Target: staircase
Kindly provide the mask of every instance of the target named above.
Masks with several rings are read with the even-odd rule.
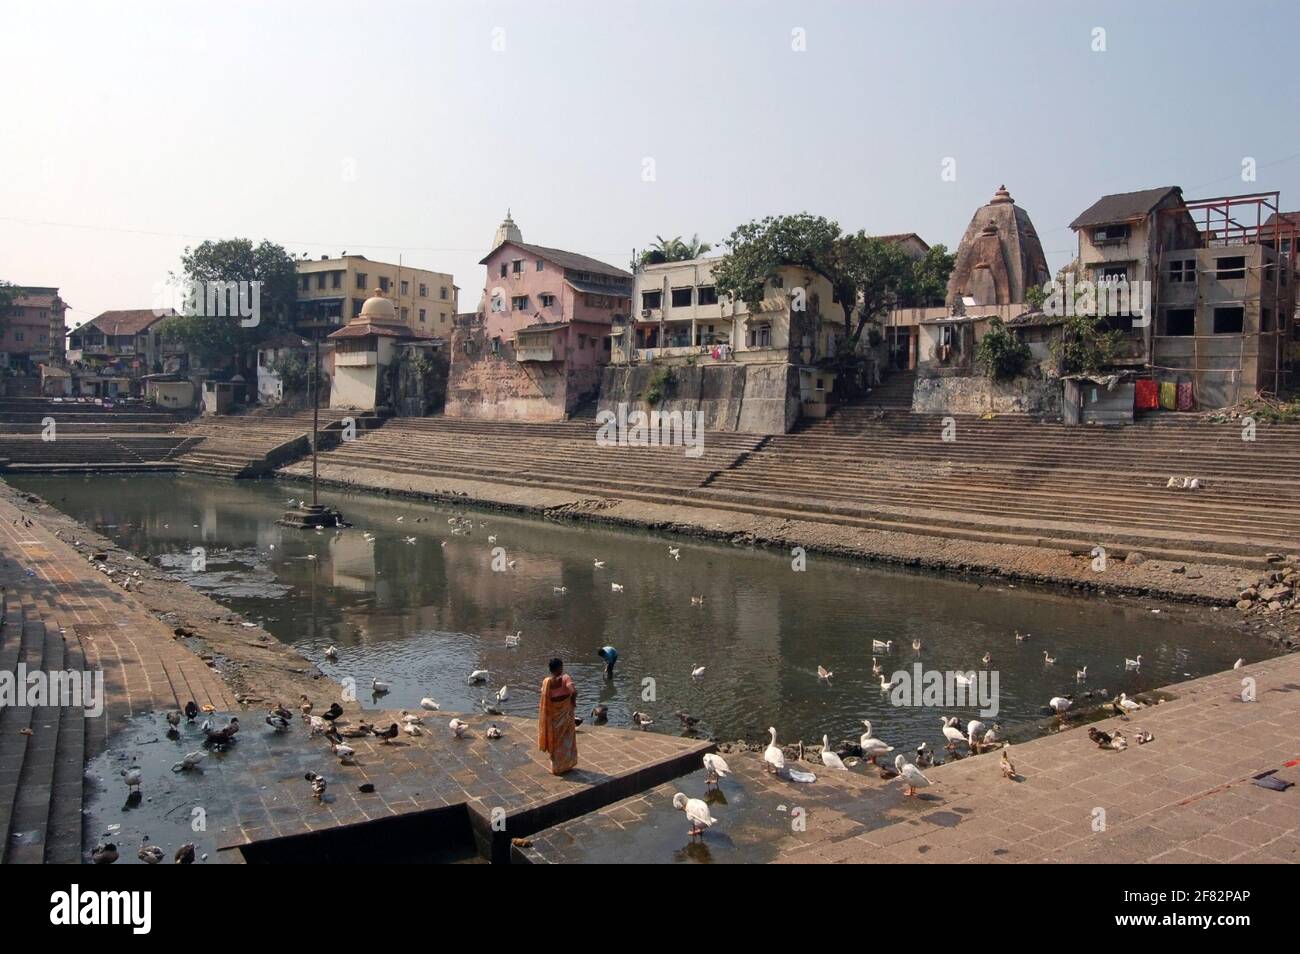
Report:
[[[9,706],[0,709],[0,863],[77,863],[81,862],[83,781],[87,725],[81,705],[58,706],[56,698],[45,699],[54,704],[35,707]],[[84,671],[85,664],[80,645],[40,619],[34,606],[11,594],[0,595],[0,669],[16,676],[19,664],[25,664],[27,672]]]
[[[911,411],[916,375],[915,371],[893,371],[884,379],[882,383],[873,389],[862,399],[847,406],[849,407],[907,413]]]

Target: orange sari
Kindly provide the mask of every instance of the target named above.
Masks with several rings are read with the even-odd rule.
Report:
[[[539,707],[538,745],[540,750],[548,752],[551,758],[551,772],[560,776],[577,765],[576,727],[575,723],[576,691],[570,676],[565,674],[558,678],[549,676],[543,680]]]

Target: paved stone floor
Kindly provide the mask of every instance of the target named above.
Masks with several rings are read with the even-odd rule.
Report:
[[[206,664],[174,639],[172,631],[36,519],[31,527],[23,526],[17,506],[0,496],[0,552],[18,565],[5,568],[18,576],[8,581],[30,598],[41,618],[79,640],[90,667],[104,670],[107,699],[106,716],[92,732],[92,748],[102,747],[105,735],[119,729],[124,719],[142,712],[179,707],[190,699],[222,709],[236,708],[235,699],[220,678]]]
[[[1095,724],[1104,730],[1145,728],[1155,740],[1120,752],[1099,750],[1079,726],[1012,748],[1018,781],[1002,779],[997,753],[959,760],[925,771],[933,786],[908,799],[898,781],[885,781],[863,764],[846,773],[829,772],[820,765],[800,765],[819,776],[814,784],[799,784],[765,775],[759,754],[727,755],[734,774],[711,799],[717,826],[691,846],[685,816],[670,807],[675,791],[705,798],[702,774],[680,779],[531,837],[532,847],[515,854],[530,861],[861,863],[933,862],[1184,863],[1300,862],[1300,654],[1291,654],[1168,688],[1177,697],[1136,714],[1127,722],[1114,718]],[[1270,770],[1296,785],[1282,793],[1254,785],[1253,776]],[[1257,702],[1242,702],[1242,679],[1255,680]]]
[[[95,794],[89,796],[90,837],[136,847],[145,835],[170,851],[187,839],[214,861],[237,861],[239,855],[221,850],[422,812],[463,806],[489,826],[495,810],[502,820],[504,838],[525,834],[619,799],[696,765],[709,743],[644,732],[587,726],[578,729],[579,768],[562,776],[551,775],[546,754],[536,750],[536,721],[509,717],[461,716],[472,726],[460,740],[447,727],[453,713],[426,713],[421,736],[402,735],[388,743],[368,738],[346,740],[356,750],[355,765],[340,765],[323,736],[311,737],[301,718],[283,734],[268,728],[261,712],[241,712],[238,741],[223,752],[204,750],[200,724],[183,724],[174,737],[159,713],[133,717],[89,770]],[[129,765],[142,768],[141,802],[123,804],[128,791],[119,773]],[[206,751],[197,771],[172,771],[172,765],[190,751]],[[315,772],[327,779],[326,797],[317,801],[304,774]],[[397,713],[368,713],[380,726],[399,718]],[[487,739],[485,731],[494,722],[502,731],[501,739]],[[202,828],[195,833],[191,824],[196,809],[202,810]],[[218,726],[229,721],[227,712],[210,716]],[[372,794],[359,791],[365,782],[374,786]]]

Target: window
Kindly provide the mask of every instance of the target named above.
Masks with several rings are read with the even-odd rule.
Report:
[[[500,344],[501,340],[499,336],[492,338],[491,353],[496,355],[500,355]]]
[[[355,298],[351,301],[353,305],[352,310],[352,316],[355,317],[360,315],[364,300]]]
[[[1092,235],[1094,244],[1102,244],[1126,241],[1130,234],[1130,226],[1126,224],[1112,224],[1093,229]]]
[[[25,340],[23,331],[14,331],[14,338],[15,342],[22,342]]]
[[[535,267],[537,272],[542,272],[544,269],[544,261],[541,259],[537,259],[535,263]]]
[[[671,290],[671,304],[673,308],[688,307],[692,304],[693,296],[693,289],[689,287],[687,288],[675,288]]]
[[[405,296],[409,294],[409,282],[405,280],[400,282],[400,295]]]
[[[507,277],[508,271],[508,264],[503,262],[500,266],[500,277],[504,278]]]
[[[555,297],[550,294],[540,294],[540,301],[543,308],[552,308],[555,303]]]
[[[444,313],[440,313],[439,317],[440,321],[440,323],[445,323],[446,319],[446,314]]]
[[[310,286],[310,275],[305,274],[301,276],[301,290],[308,290]]]
[[[446,286],[442,286],[440,289],[440,294],[439,296],[441,300],[448,300],[448,290]]]
[[[317,274],[317,284],[316,286],[318,290],[324,290],[326,281],[326,273],[322,272]]]
[[[408,318],[408,308],[403,306],[400,310],[400,317],[403,322],[406,322]]]
[[[1165,335],[1170,336],[1191,336],[1195,334],[1195,309],[1170,309],[1166,311],[1165,320]]]
[[[773,279],[771,284],[775,288],[784,288],[784,284],[783,277],[778,275]]]
[[[511,264],[512,264],[512,270],[513,274],[521,274],[522,272],[523,260],[513,260]]]
[[[516,296],[511,299],[513,310],[522,311],[527,309],[529,300],[527,296]]]
[[[390,286],[390,279],[386,277],[379,277],[379,287],[381,292],[388,293]]]
[[[341,289],[342,286],[343,272],[337,271],[331,273],[331,287],[334,289]]]
[[[718,301],[716,286],[699,286],[697,296],[697,303],[702,306],[709,305],[715,305]]]
[[[427,319],[426,310],[422,308],[418,310],[418,317],[420,323],[425,323]]]
[[[356,289],[363,291],[367,290],[367,274],[358,272],[356,275]]]
[[[771,329],[770,324],[763,324],[750,328],[747,333],[747,347],[770,347],[771,343]]]
[[[580,333],[578,336],[579,350],[586,350],[587,337],[586,335]]]
[[[1178,260],[1170,262],[1169,271],[1169,282],[1174,283],[1194,283],[1196,278],[1195,269],[1195,260]]]
[[[1213,334],[1242,334],[1244,326],[1244,307],[1221,307],[1214,310]]]
[[[1128,276],[1128,271],[1127,266],[1106,266],[1101,269],[1100,280],[1108,282],[1127,282]]]
[[[648,310],[660,308],[662,303],[662,291],[648,291],[642,293],[642,308]]]
[[[428,297],[428,286],[422,282],[418,287],[418,296],[424,298]]]
[[[1216,277],[1219,281],[1228,280],[1245,278],[1245,256],[1227,256],[1216,259],[1217,268]]]
[[[1265,307],[1261,309],[1261,331],[1266,332],[1270,332],[1274,330],[1273,313],[1270,308]]]

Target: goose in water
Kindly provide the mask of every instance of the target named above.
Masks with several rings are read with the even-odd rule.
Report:
[[[624,586],[621,584],[611,582],[611,591],[620,593],[624,591]]]
[[[1142,663],[1142,655],[1138,654],[1136,657],[1131,659],[1126,657],[1125,662],[1125,669],[1137,669],[1141,667]]]
[[[991,664],[992,660],[991,652],[986,651],[981,658],[982,664],[987,668]]]
[[[824,735],[821,756],[823,763],[827,768],[844,771],[848,771],[839,755],[831,750],[829,744],[828,736]]]
[[[1056,662],[1056,658],[1049,655],[1048,651],[1045,650],[1043,654],[1044,656],[1044,663],[1048,665],[1054,665]]]
[[[692,838],[699,836],[710,826],[718,822],[711,814],[708,804],[704,800],[688,798],[684,793],[679,792],[674,795],[673,802],[673,807],[684,812],[691,823],[690,834]]]
[[[507,635],[505,638],[505,644],[507,648],[514,648],[520,646],[522,635],[522,631],[518,631],[515,635]]]
[[[969,687],[974,684],[974,673],[967,673],[955,672],[954,677],[955,685]]]
[[[873,737],[872,723],[867,720],[862,720],[865,730],[860,739],[860,747],[864,758],[874,765],[878,764],[877,759],[881,756],[893,751],[893,747],[888,745],[881,740]]]
[[[503,684],[497,692],[496,695],[497,702],[504,702],[508,700],[509,694],[507,685]]]
[[[922,641],[918,638],[914,638],[912,641],[912,647],[915,652],[920,652],[922,646]]]
[[[917,788],[927,787],[931,784],[929,780],[916,766],[906,762],[904,756],[900,754],[895,758],[895,767],[905,785],[905,795],[914,796]]]
[[[430,697],[423,697],[420,701],[421,708],[427,711],[438,711],[440,708],[439,704]]]
[[[882,674],[880,677],[880,690],[883,692],[889,692],[893,687],[893,683]]]
[[[1086,681],[1087,677],[1087,665],[1076,671],[1076,681],[1079,682]]]
[[[967,743],[972,752],[979,753],[980,749],[981,740],[986,730],[985,724],[981,721],[977,720],[970,720],[967,726]]]
[[[608,720],[608,707],[604,704],[598,704],[591,710],[590,714],[596,724],[605,724]]]
[[[1050,698],[1048,705],[1057,715],[1063,717],[1072,705],[1073,700],[1071,696],[1059,697]]]
[[[594,568],[603,568],[605,565],[605,561],[597,559],[592,561]]]
[[[699,679],[703,677],[706,670],[706,666],[697,666],[692,669],[691,676],[694,679]]]
[[[553,586],[553,592],[559,595],[563,595],[567,593],[567,586]]]
[[[677,559],[680,557],[680,548],[670,546],[668,549],[669,554],[672,558]]]
[[[786,760],[783,750],[776,745],[777,733],[775,727],[768,727],[771,738],[770,742],[764,751],[765,769],[770,772],[778,773],[786,768]]]
[[[873,638],[872,643],[872,650],[876,653],[887,653],[892,651],[892,640],[882,641]]]
[[[933,765],[933,754],[926,742],[922,742],[916,749],[915,762],[918,768],[927,768]]]
[[[375,695],[380,695],[388,693],[390,691],[391,687],[389,683],[381,681],[376,678],[372,678],[372,693]]]
[[[1014,633],[1014,638],[1017,643],[1021,643],[1027,640],[1030,634],[1021,634],[1017,629]]]
[[[489,676],[489,671],[485,670],[474,670],[468,675],[467,682],[471,684],[486,682]]]
[[[332,661],[336,661],[338,658],[338,649],[332,645],[325,650],[324,654],[326,658]]]
[[[730,769],[726,761],[719,755],[712,753],[708,753],[703,756],[703,764],[706,771],[705,784],[719,784],[720,778],[730,774]]]
[[[818,664],[817,671],[818,678],[823,681],[828,681],[833,677],[834,673],[823,666],[819,665]]]
[[[882,675],[884,669],[880,665],[875,657],[872,657],[872,671],[873,675],[878,676]]]
[[[958,744],[966,741],[966,737],[957,725],[958,721],[955,717],[944,717],[941,719],[943,728],[942,731],[947,741],[947,749],[954,750]]]

